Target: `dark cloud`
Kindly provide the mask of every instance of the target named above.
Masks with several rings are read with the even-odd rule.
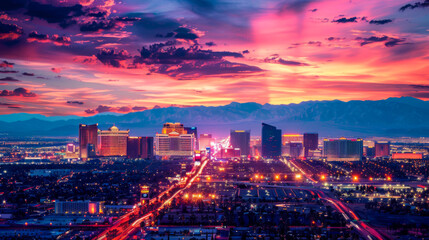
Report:
[[[171,68],[171,65],[163,64],[151,69],[151,71],[159,73],[168,75],[174,77],[178,77],[181,79],[188,79],[197,78],[206,75],[211,75],[234,74],[244,74],[255,73],[264,71],[258,67],[244,64],[240,63],[235,63],[224,60],[216,61],[208,63],[200,60],[201,61],[196,61],[184,62],[175,66],[175,68]]]
[[[116,51],[112,49],[101,49],[99,53],[97,54],[96,55],[97,59],[106,65],[118,68],[122,67],[126,67],[125,63],[125,59],[126,60],[131,58],[127,51],[126,50],[122,50],[118,52],[114,52]]]
[[[329,41],[339,41],[345,39],[345,38],[334,37],[330,37],[326,39]]]
[[[0,1],[0,10],[5,11],[11,11],[20,9],[26,7],[28,3],[28,0],[3,0],[5,1]]]
[[[165,17],[160,14],[139,13],[137,14],[128,14],[127,17],[134,17],[140,19],[133,23],[133,24],[129,29],[135,34],[146,39],[150,36],[156,36],[156,38],[163,37],[172,37],[174,36],[173,30],[179,28],[181,25],[177,20]],[[168,33],[164,36],[163,33]]]
[[[88,109],[84,111],[85,113],[90,114],[96,114],[96,111],[93,109]]]
[[[205,45],[208,46],[215,46],[217,45],[213,42],[206,42]]]
[[[45,34],[40,34],[35,31],[29,34],[28,39],[32,39],[42,41],[49,41],[49,35]]]
[[[116,27],[115,21],[111,20],[107,20],[105,21],[94,21],[82,24],[80,27],[80,31],[83,32],[95,32],[105,30],[110,30]]]
[[[180,63],[184,61],[205,61],[220,60],[224,57],[228,57],[243,58],[242,53],[223,51],[218,52],[210,50],[202,50],[198,45],[194,45],[187,48],[183,47],[177,48],[174,46],[174,42],[167,42],[165,43],[160,43],[151,45],[148,47],[143,47],[140,51],[140,57],[135,57],[134,61],[135,63],[154,64],[176,64]]]
[[[18,82],[21,81],[12,77],[3,77],[5,78],[0,78],[0,82]]]
[[[141,111],[146,110],[149,108],[142,106],[136,106],[131,109],[135,111]]]
[[[89,114],[93,114],[107,112],[113,112],[126,113],[136,111],[140,111],[148,109],[145,107],[137,107],[139,106],[131,107],[127,106],[117,107],[113,107],[104,105],[100,105],[95,109],[89,109],[85,110],[85,113]]]
[[[414,88],[419,89],[429,90],[429,85],[409,85]]]
[[[0,102],[0,107],[14,108],[18,109],[22,107],[19,105],[7,103]]]
[[[35,31],[30,33],[27,39],[27,41],[32,42],[51,43],[52,43],[58,46],[67,46],[71,44],[71,40],[69,37],[61,36],[55,34],[50,37],[49,36],[48,34],[39,34],[39,33]]]
[[[22,73],[22,75],[27,76],[35,76],[35,74],[33,73],[29,73],[26,72]]]
[[[349,18],[343,17],[344,18],[340,18],[332,21],[332,22],[341,23],[346,23],[357,22],[357,17],[353,17]]]
[[[319,9],[312,9],[308,11],[315,12]]]
[[[280,13],[289,12],[301,13],[302,12],[308,9],[306,8],[312,3],[316,1],[314,0],[296,0],[294,1],[283,1],[278,7]],[[315,9],[313,9],[309,10],[312,11]],[[317,10],[317,9],[315,10],[316,12]]]
[[[319,41],[309,41],[308,44],[311,45],[318,46],[319,47],[323,44]]]
[[[193,45],[187,48],[183,47],[177,48],[174,42],[170,42],[154,44],[147,47],[143,47],[140,51],[140,56],[134,58],[134,64],[142,64],[151,65],[150,71],[153,72],[170,75],[174,77],[185,78],[199,77],[203,75],[212,75],[230,73],[249,73],[263,71],[260,68],[239,63],[235,63],[225,60],[224,57],[244,58],[242,54],[237,52],[202,50],[199,45]],[[174,65],[174,69],[170,67]]]
[[[405,39],[401,39],[390,37],[385,35],[380,37],[374,36],[372,36],[367,38],[357,37],[356,40],[361,42],[360,45],[362,46],[373,43],[380,42],[384,42],[384,45],[387,47],[392,47],[397,45],[405,41]]]
[[[13,68],[14,64],[14,63],[9,62],[4,60],[5,61],[1,61],[0,63],[0,67],[5,68]]]
[[[4,90],[0,92],[0,97],[16,96],[27,97],[34,97],[38,96],[34,93],[24,88],[16,88],[16,89],[12,91],[8,90]]]
[[[67,104],[75,104],[82,105],[85,103],[81,101],[67,101]]]
[[[117,108],[117,111],[120,112],[126,112],[124,113],[129,112],[131,111],[131,108],[126,106],[122,107]]]
[[[246,54],[250,53],[249,50],[245,50],[241,52],[244,54]]]
[[[427,0],[420,2],[416,2],[413,4],[407,4],[403,6],[398,10],[400,11],[404,11],[408,9],[423,8],[429,7],[429,0]]]
[[[394,20],[390,19],[384,19],[380,20],[372,20],[368,23],[378,25],[383,25],[389,23],[390,23]]]
[[[275,63],[288,66],[309,66],[309,64],[301,62],[289,60],[285,60],[281,58],[280,58],[278,54],[275,54],[271,56],[264,59],[263,61],[269,63]]]
[[[0,41],[12,41],[16,40],[21,37],[23,33],[23,29],[19,26],[15,24],[10,24],[4,23],[0,21]]]
[[[52,42],[56,45],[63,45],[67,46],[70,45],[71,41],[71,39],[70,38],[65,36],[60,36],[55,34],[51,36],[51,38]]]
[[[77,22],[72,18],[82,16],[85,14],[82,8],[82,5],[78,4],[71,6],[56,6],[49,4],[44,4],[34,1],[30,1],[30,2],[27,8],[27,12],[25,14],[29,16],[34,17],[45,20],[49,23],[58,23],[61,27],[65,28],[71,25]]]
[[[60,68],[53,68],[55,67],[51,68],[51,71],[55,73],[59,73],[63,70]]]
[[[18,71],[12,70],[0,70],[0,73],[8,74],[9,73],[18,73]]]
[[[174,37],[180,39],[191,40],[195,40],[200,37],[195,33],[193,29],[191,29],[184,27],[180,27],[174,30],[175,34],[176,33]]]

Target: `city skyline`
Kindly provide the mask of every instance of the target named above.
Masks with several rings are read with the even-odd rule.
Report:
[[[385,2],[381,1],[255,1],[247,4],[234,1],[169,1],[161,5],[154,1],[142,3],[133,0],[119,1],[84,0],[52,1],[23,0],[12,3],[7,1],[0,4],[0,86],[0,113],[40,113],[48,116],[59,115],[89,116],[104,112],[126,113],[167,106],[217,106],[235,102],[251,102],[277,104],[295,103],[312,100],[375,100],[393,97],[410,96],[425,100],[429,98],[427,81],[428,51],[427,6],[425,0]]]

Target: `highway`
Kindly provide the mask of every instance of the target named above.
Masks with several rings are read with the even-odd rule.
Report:
[[[301,188],[306,190],[314,191],[318,193],[319,198],[323,199],[330,203],[333,206],[340,212],[341,212],[345,219],[351,223],[360,234],[363,237],[370,240],[375,239],[381,240],[384,239],[377,231],[369,226],[360,219],[350,208],[340,201],[327,196],[323,191],[319,190],[311,190],[308,188]],[[318,181],[315,180],[301,168],[292,160],[288,161],[305,176],[309,180],[313,183],[317,185]],[[286,164],[286,160],[282,161]],[[271,184],[267,186],[272,186]]]
[[[207,164],[209,160],[203,159],[202,163],[198,171],[189,181],[186,185],[178,190],[166,200],[162,202],[162,204],[155,209],[136,219],[132,219],[139,211],[138,207],[131,212],[124,215],[120,218],[110,227],[102,232],[97,236],[92,239],[101,240],[105,239],[114,240],[128,239],[128,237],[134,233],[139,229],[142,222],[146,220],[154,214],[162,209],[185,190],[189,188],[198,176],[200,176],[204,168]],[[168,189],[163,192],[156,197],[151,199],[149,203],[154,203],[155,201],[171,191],[174,187],[178,187],[174,185]],[[109,233],[117,231],[115,235],[108,238]]]

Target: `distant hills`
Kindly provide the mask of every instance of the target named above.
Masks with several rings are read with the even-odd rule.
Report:
[[[48,117],[38,114],[28,114],[24,113],[4,115],[0,115],[0,133],[12,136],[77,136],[79,123],[91,124],[99,122],[99,128],[106,129],[115,123],[120,129],[131,129],[130,135],[139,136],[152,136],[161,131],[162,124],[166,122],[180,122],[188,126],[198,126],[198,133],[212,133],[218,137],[228,136],[230,129],[250,129],[253,136],[261,136],[261,122],[268,123],[282,129],[284,133],[319,132],[320,136],[329,137],[348,136],[352,137],[381,136],[391,137],[398,136],[429,137],[429,102],[410,97],[402,97],[373,101],[353,101],[345,102],[337,100],[329,101],[309,101],[296,104],[278,105],[251,103],[241,103],[233,102],[224,106],[211,107],[199,106],[183,108],[171,107],[154,109],[120,115],[116,114],[101,114],[89,117],[69,116],[62,116]]]

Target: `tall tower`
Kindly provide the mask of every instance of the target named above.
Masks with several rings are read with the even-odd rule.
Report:
[[[97,149],[97,140],[98,124],[89,125],[81,124],[79,126],[79,156],[81,159],[85,159],[89,157],[88,154],[88,147],[90,147],[90,149]]]
[[[262,122],[262,156],[270,158],[282,156],[281,155],[282,137],[281,130],[271,125],[266,124]]]
[[[242,156],[244,155],[247,156],[250,154],[250,130],[247,131],[243,130],[231,130],[230,133],[230,141],[233,148],[239,148]]]
[[[309,151],[312,150],[316,150],[318,147],[318,133],[304,133],[303,138],[304,156],[305,157],[309,157]]]

